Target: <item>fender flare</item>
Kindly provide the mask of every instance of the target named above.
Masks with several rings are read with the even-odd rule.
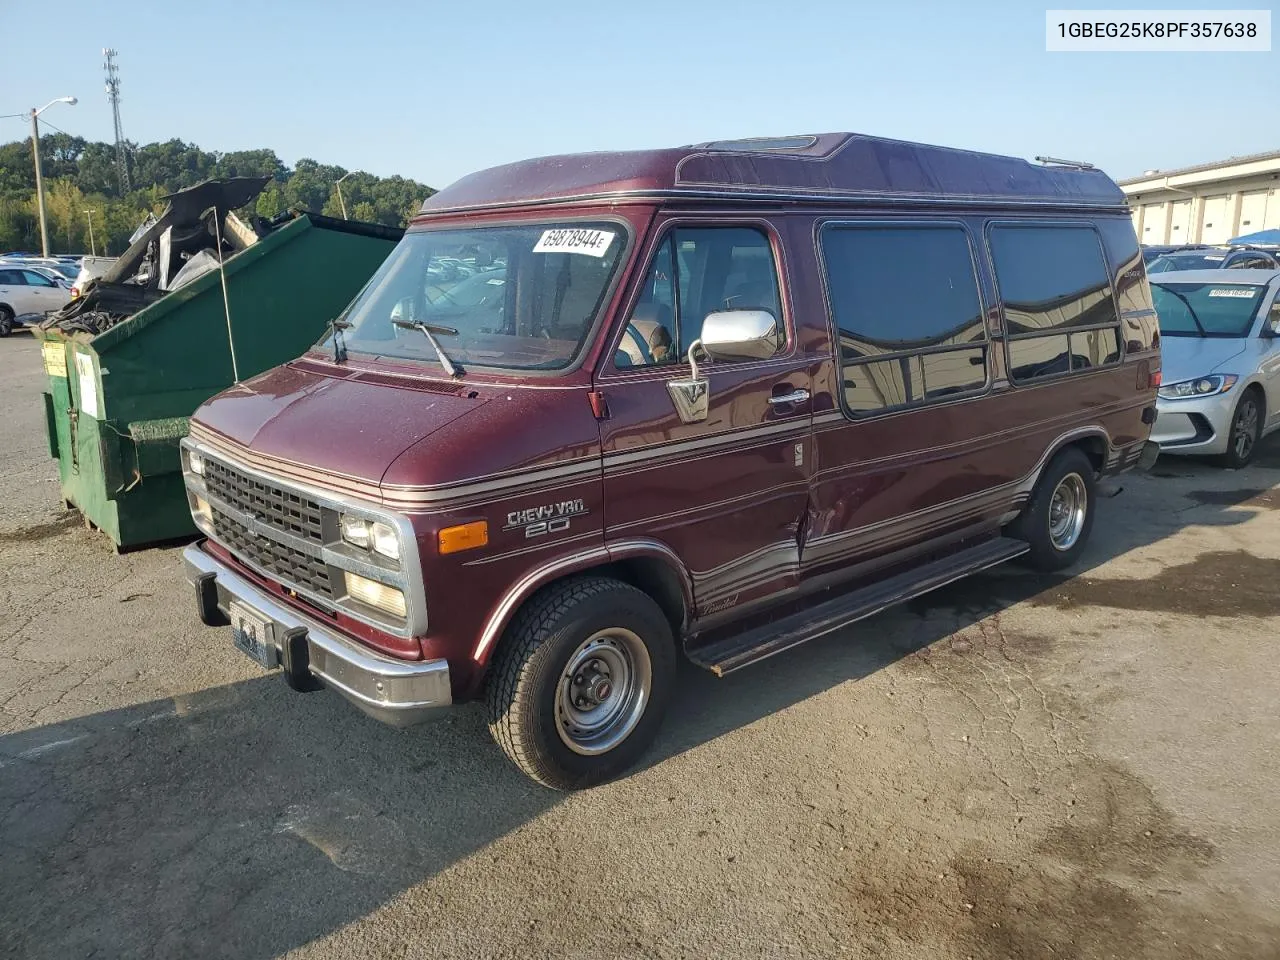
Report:
[[[1105,468],[1114,449],[1110,435],[1104,427],[1097,423],[1075,428],[1060,435],[1051,443],[1047,445],[1043,454],[1018,486],[1018,493],[1029,496],[1039,481],[1040,475],[1051,459],[1067,446],[1085,438],[1097,438],[1103,441],[1106,451],[1103,467]]]
[[[693,582],[687,569],[673,549],[658,541],[649,539],[629,539],[600,545],[564,556],[533,568],[513,584],[490,612],[473,652],[473,661],[482,666],[486,665],[492,652],[510,621],[522,604],[540,588],[569,574],[587,571],[623,560],[639,558],[656,559],[663,563],[675,573],[680,584],[687,614],[693,611]]]

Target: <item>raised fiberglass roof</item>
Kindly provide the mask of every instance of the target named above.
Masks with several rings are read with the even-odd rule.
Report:
[[[495,167],[468,175],[426,200],[422,214],[528,204],[645,196],[771,200],[832,200],[898,202],[974,201],[1018,205],[1124,208],[1125,195],[1107,175],[1093,168],[1030,163],[1024,159],[847,133],[712,142],[658,150],[583,153],[543,157]]]

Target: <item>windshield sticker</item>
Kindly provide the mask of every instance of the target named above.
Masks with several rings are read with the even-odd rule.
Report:
[[[1208,297],[1221,297],[1244,298],[1252,299],[1255,295],[1256,290],[1241,288],[1219,288],[1208,291]]]
[[[1210,261],[1220,261],[1225,259],[1225,255],[1207,255],[1203,258]]]
[[[532,251],[536,253],[572,253],[583,254],[599,258],[607,252],[615,235],[612,231],[594,229],[561,228],[545,230]]]

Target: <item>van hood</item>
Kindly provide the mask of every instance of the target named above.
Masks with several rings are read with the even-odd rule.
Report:
[[[456,396],[451,387],[437,382],[411,382],[356,368],[323,372],[297,361],[266,372],[216,395],[198,409],[192,419],[239,445],[252,448],[256,453],[378,485],[391,464],[404,452],[438,430],[487,404],[487,399]]]
[[[1166,385],[1202,377],[1214,373],[1232,373],[1243,376],[1251,371],[1229,369],[1228,365],[1245,351],[1249,342],[1248,338],[1212,338],[1173,336],[1161,336],[1161,354],[1162,380]]]

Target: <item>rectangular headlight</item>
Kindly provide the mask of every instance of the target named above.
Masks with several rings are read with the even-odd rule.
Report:
[[[188,451],[187,455],[188,467],[190,472],[198,476],[203,476],[204,472],[204,466],[203,461],[199,454],[193,451]]]
[[[344,514],[340,519],[341,537],[346,542],[364,549],[368,549],[370,545],[370,525],[368,521],[362,518]]]
[[[372,547],[375,552],[393,560],[399,560],[400,556],[397,532],[390,526],[379,522],[375,522],[370,525],[370,531],[372,542]]]
[[[398,561],[400,557],[398,537],[395,529],[387,524],[351,515],[343,514],[340,519],[341,536],[344,541],[365,550],[371,550],[389,559]]]
[[[347,593],[353,599],[401,618],[406,616],[407,609],[404,595],[402,591],[394,587],[360,576],[349,571],[344,571],[344,577]]]

